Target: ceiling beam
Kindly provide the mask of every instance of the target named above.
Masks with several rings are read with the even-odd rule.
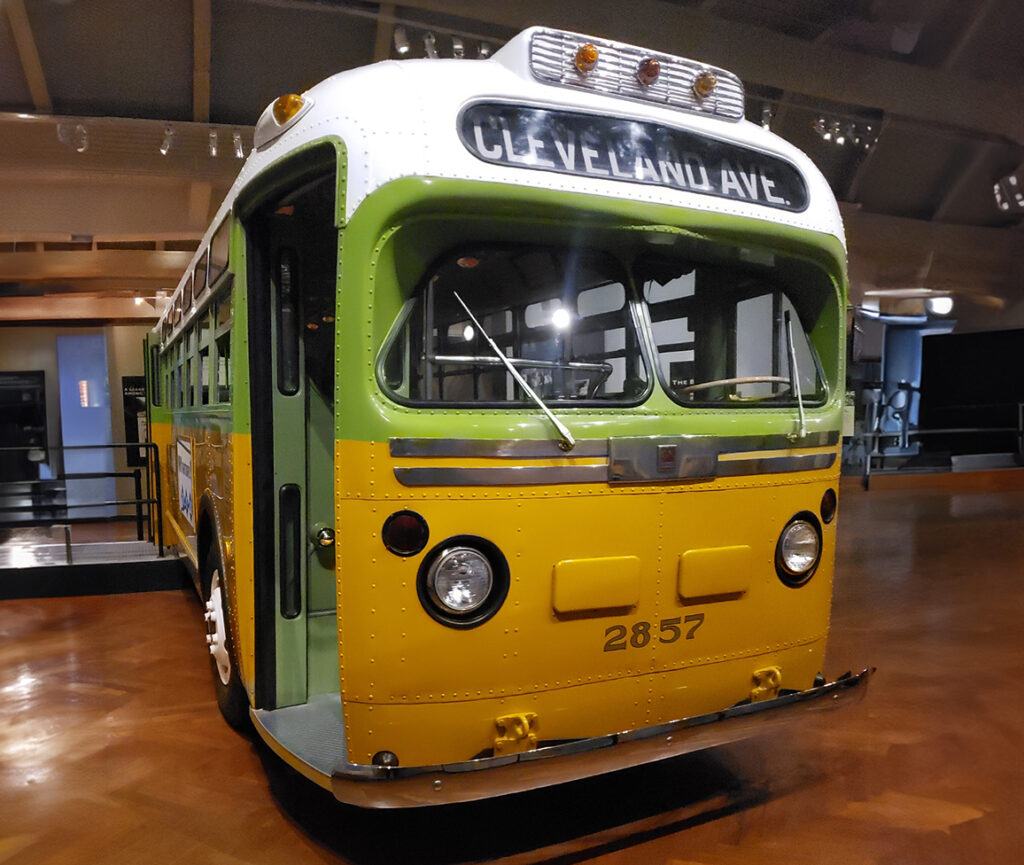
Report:
[[[969,17],[967,26],[963,28],[956,40],[942,61],[941,68],[948,71],[953,69],[958,63],[967,49],[975,39],[982,26],[987,20],[997,0],[975,0],[973,10]]]
[[[405,0],[402,5],[408,16],[413,8],[467,17],[515,29],[541,24],[597,35],[707,61],[733,71],[745,80],[824,99],[879,109],[914,119],[970,129],[1024,143],[1024,113],[1007,107],[1024,104],[1024,85],[975,80],[965,75],[879,58],[846,49],[791,37],[763,27],[720,19],[705,11],[658,0],[633,0],[625,16],[620,0],[564,0],[558,4],[545,0],[519,0],[515,3],[494,3],[490,0]],[[595,28],[594,22],[613,23]]]
[[[391,3],[382,3],[379,7],[379,12],[376,24],[375,47],[374,45],[373,61],[376,62],[389,59],[391,51],[391,43],[394,26],[395,4]]]
[[[191,252],[142,250],[84,250],[80,251],[37,251],[0,253],[0,282],[54,283],[94,278],[136,279],[140,278],[167,280],[169,285],[175,286],[193,256]]]
[[[8,17],[23,70],[36,112],[48,114],[52,112],[53,108],[39,54],[24,4],[24,0],[6,0],[3,5]]]
[[[132,118],[32,116],[0,112],[0,173],[12,173],[23,178],[33,175],[49,176],[104,172],[121,177],[156,176],[231,184],[244,163],[235,157],[231,143],[234,132],[240,133],[246,153],[252,148],[253,127]],[[168,152],[162,155],[159,149],[168,126],[173,134]],[[218,156],[210,155],[210,132],[218,133]],[[76,140],[86,145],[81,150],[75,149]]]
[[[193,0],[193,120],[203,124],[210,120],[211,83],[211,33],[212,23],[211,0]]]
[[[852,293],[855,300],[859,291],[874,287],[904,287],[912,285],[943,290],[982,291],[1011,300],[1024,296],[1024,234],[1003,229],[959,225],[866,213],[856,205],[840,204],[848,245]]]
[[[0,298],[0,323],[76,320],[154,322],[162,311],[162,305],[148,302],[137,304],[130,298],[78,297],[69,294],[58,301],[52,297],[16,297]]]

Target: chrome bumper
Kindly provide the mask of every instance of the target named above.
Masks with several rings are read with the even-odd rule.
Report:
[[[390,768],[348,763],[332,772],[331,789],[339,801],[367,808],[399,808],[465,802],[534,789],[611,772],[708,748],[754,735],[804,715],[828,710],[839,704],[859,700],[874,669],[854,674],[848,673],[833,682],[754,703],[743,703],[721,711],[625,732],[567,742],[517,754],[440,765]]]

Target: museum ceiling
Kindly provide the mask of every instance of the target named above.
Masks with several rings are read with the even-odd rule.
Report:
[[[283,93],[300,91],[333,73],[378,60],[438,55],[476,62],[524,27],[544,23],[704,60],[736,72],[747,84],[747,116],[790,140],[813,158],[834,188],[846,220],[855,303],[874,298],[886,309],[911,309],[924,291],[953,293],[964,319],[983,329],[1024,314],[1024,212],[1011,195],[1024,186],[1024,5],[1018,0],[608,0],[485,2],[481,0],[414,0],[400,5],[334,0],[1,0],[0,28],[0,321],[121,320],[153,317],[158,293],[173,286],[251,145],[253,124],[266,105]],[[1000,207],[994,190],[1012,193]]]

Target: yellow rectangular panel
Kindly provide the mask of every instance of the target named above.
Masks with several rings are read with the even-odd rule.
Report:
[[[751,548],[746,545],[691,549],[681,555],[679,564],[678,589],[680,597],[687,600],[712,596],[743,594],[749,590],[753,559]]]
[[[553,583],[553,608],[559,613],[634,607],[640,601],[640,559],[634,556],[620,556],[565,560],[555,564]]]

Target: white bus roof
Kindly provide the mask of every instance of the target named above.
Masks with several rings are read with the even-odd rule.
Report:
[[[342,139],[347,151],[346,222],[371,192],[395,179],[416,176],[489,182],[647,202],[750,218],[831,235],[846,243],[837,204],[827,182],[810,159],[794,145],[742,117],[742,84],[727,71],[693,61],[593,37],[533,27],[517,35],[488,60],[440,59],[385,61],[334,75],[302,94],[303,108],[281,129],[265,129],[274,123],[271,105],[260,120],[254,147],[197,252],[196,261],[241,191],[267,167],[301,146],[331,137]],[[756,187],[737,181],[738,195],[712,195],[660,182],[630,182],[625,176],[633,166],[622,166],[618,176],[596,166],[593,172],[544,170],[499,159],[485,162],[460,135],[459,124],[463,110],[479,103],[593,117],[599,123],[608,118],[704,137],[795,167],[806,186],[806,206],[790,209],[743,192]],[[679,90],[661,93],[660,101],[642,97],[644,89],[636,84],[632,58],[645,56],[659,60],[663,71],[709,70],[718,78],[722,92],[705,105]],[[592,85],[573,69],[556,84],[550,71],[559,58],[548,51],[546,70],[539,67],[537,44],[544,48],[559,40],[567,46],[593,44],[602,55],[605,72]],[[772,198],[771,185],[756,188]]]

